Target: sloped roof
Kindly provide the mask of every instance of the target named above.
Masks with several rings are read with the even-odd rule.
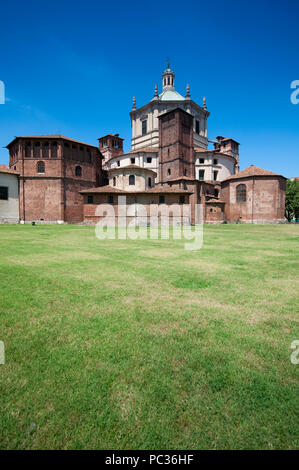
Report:
[[[86,189],[79,192],[83,194],[107,193],[111,193],[132,194],[145,194],[159,193],[163,194],[166,193],[189,194],[193,193],[192,192],[192,191],[174,188],[158,186],[150,189],[133,191],[123,190],[113,187],[109,185],[105,185],[107,186],[103,186],[94,188]]]
[[[158,153],[159,149],[160,148],[147,147],[143,147],[145,148],[141,148],[132,150],[129,151],[129,154],[133,154],[142,152],[153,153]],[[123,154],[126,155],[128,154]],[[115,156],[114,158],[116,158]]]
[[[211,152],[215,152],[215,150],[213,149],[209,150],[211,149],[206,149],[199,147],[194,147],[194,151],[197,153],[205,152],[203,153]]]
[[[87,146],[96,148],[99,150],[97,146],[91,145],[87,143],[70,138],[59,134],[55,134],[57,135],[42,135],[22,136],[17,136],[5,147],[8,147],[16,140],[20,138],[25,139],[31,138],[32,139],[63,139],[72,142],[84,145],[88,145]]]
[[[225,204],[226,202],[222,200],[214,198],[210,198],[212,199],[206,200],[206,204],[211,203],[216,203]]]
[[[224,180],[222,181],[227,181],[227,180],[244,178],[248,177],[261,176],[283,176],[276,173],[257,167],[253,165],[250,165],[249,167],[233,175],[232,175]]]
[[[132,169],[133,170],[135,169],[144,171],[152,173],[155,175],[157,175],[157,173],[155,171],[148,168],[139,166],[138,165],[130,164],[132,165],[128,165],[120,167],[110,168],[108,171],[107,169],[108,173],[115,171],[121,172],[121,171],[125,170],[129,169],[128,170]]]
[[[182,180],[187,181],[199,181],[198,179],[190,177],[184,176],[178,176],[180,177],[171,178],[167,178],[167,179],[166,183],[171,182]]]
[[[20,174],[16,171],[11,169],[5,165],[1,164],[0,165],[0,173],[6,173],[11,174],[18,175]]]
[[[165,101],[184,101],[185,99],[184,97],[174,90],[165,89],[159,96],[160,100]]]

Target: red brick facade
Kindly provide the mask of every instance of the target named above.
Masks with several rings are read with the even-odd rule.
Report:
[[[222,183],[221,197],[225,202],[225,220],[229,222],[264,223],[276,223],[283,222],[285,217],[285,203],[286,181],[284,177],[277,175],[254,175],[243,178],[240,172],[240,177],[227,180]]]
[[[159,134],[160,138],[159,155],[159,161],[160,183],[166,182],[170,179],[184,177],[195,178],[194,152],[193,145],[193,117],[188,113],[179,108],[177,108],[159,116]]]
[[[61,136],[44,136],[18,137],[8,145],[9,153],[9,164],[11,169],[15,169],[20,175],[20,220],[26,222],[36,221],[41,222],[62,222],[75,223],[83,221],[83,201],[79,191],[92,187],[99,186],[102,182],[102,173],[101,166],[102,158],[98,148]]]

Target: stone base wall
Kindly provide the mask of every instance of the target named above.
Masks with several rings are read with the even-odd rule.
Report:
[[[0,217],[0,224],[19,224],[19,219],[17,218],[4,218]]]

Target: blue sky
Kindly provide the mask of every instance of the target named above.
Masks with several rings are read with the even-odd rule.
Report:
[[[299,106],[291,103],[291,82],[299,79],[299,0],[261,0],[223,1],[155,2],[102,2],[96,1],[68,2],[61,0],[48,2],[32,1],[2,2],[0,34],[1,48],[0,80],[5,82],[7,103],[0,105],[0,163],[8,163],[8,152],[3,147],[18,135],[26,135],[59,133],[96,145],[98,137],[113,132],[125,138],[125,151],[130,149],[131,128],[129,114],[135,94],[138,108],[153,97],[155,82],[161,90],[161,76],[168,56],[176,75],[176,90],[183,94],[188,81],[193,100],[201,104],[204,95],[207,99],[207,107],[211,114],[208,121],[208,138],[213,139],[218,135],[232,137],[240,142],[240,164],[242,169],[252,164],[289,176],[299,176]]]

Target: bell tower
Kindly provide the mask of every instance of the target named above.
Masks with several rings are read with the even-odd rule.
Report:
[[[193,148],[193,116],[180,108],[176,108],[159,116],[159,133],[160,137],[159,156],[159,168],[160,182],[164,183],[172,179],[187,177],[191,179],[195,179],[194,151]]]

